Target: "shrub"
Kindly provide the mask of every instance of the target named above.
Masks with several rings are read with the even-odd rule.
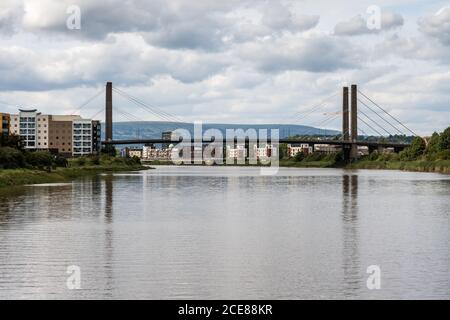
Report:
[[[100,165],[101,163],[100,157],[98,156],[94,156],[90,158],[91,163],[94,165]]]
[[[295,161],[300,162],[305,159],[305,155],[304,152],[297,152],[294,157]]]
[[[76,159],[78,160],[76,161],[79,166],[84,166],[86,163],[86,158],[84,157],[80,157]]]
[[[60,155],[57,155],[54,160],[54,164],[58,167],[68,167],[68,160],[64,157]]]
[[[319,152],[314,152],[310,154],[305,158],[305,161],[309,162],[312,161],[319,161],[323,159],[325,155]]]
[[[54,161],[54,157],[48,152],[42,151],[37,151],[35,152],[31,152],[26,154],[26,160],[31,166],[41,168],[48,167],[46,168],[52,167]]]
[[[23,153],[16,149],[9,147],[1,147],[0,150],[0,167],[6,169],[22,168],[26,166],[25,157]]]

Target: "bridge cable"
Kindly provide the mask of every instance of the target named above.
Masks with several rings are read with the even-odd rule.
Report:
[[[292,118],[294,119],[290,121],[296,122],[298,121],[306,118],[311,114],[323,108],[324,107],[324,103],[326,102],[338,94],[340,92],[335,92],[335,93],[327,97],[318,103],[314,104],[313,104],[311,108],[308,107],[305,111],[299,111],[295,113],[289,118],[293,119]]]
[[[149,112],[156,116],[157,117],[161,118],[163,121],[174,122],[179,122],[178,120],[174,120],[167,116],[162,113],[156,111],[142,103],[133,98],[131,98],[122,93],[118,91],[117,91],[113,88],[114,91],[130,101],[147,112]]]
[[[164,121],[172,121],[171,119],[164,115],[153,110],[148,108],[148,107],[143,104],[136,101],[136,100],[129,97],[113,88],[114,92],[118,93],[119,94],[123,97],[130,101],[145,111],[148,112],[152,113],[155,116],[162,119]]]
[[[388,112],[376,103],[366,95],[362,92],[359,89],[358,92],[364,96],[367,99],[384,112],[399,124],[415,136],[418,136],[415,132],[408,128],[408,127],[398,120]]]
[[[379,135],[379,137],[383,137],[383,136],[379,131],[375,129],[369,124],[360,117],[358,115],[357,118],[365,124],[371,129]]]
[[[331,120],[333,120],[340,115],[336,114],[332,114],[323,119],[322,118],[319,122],[315,122],[312,126],[311,124],[311,128],[306,131],[303,135],[308,135],[314,130],[319,130],[321,129],[316,127],[322,126],[329,122]]]
[[[156,107],[157,106],[150,105],[135,97],[125,92],[124,91],[114,87],[113,90],[128,99],[134,101],[134,102],[139,104],[144,107],[150,111],[154,114],[158,114],[161,117],[168,119],[172,122],[183,122],[182,120],[177,117],[166,112]]]
[[[360,112],[362,114],[373,123],[376,125],[388,134],[388,136],[392,136],[392,134],[383,127],[380,125],[366,114],[366,113],[359,109],[358,112]]]
[[[372,108],[365,103],[360,99],[358,98],[357,100],[363,105],[367,108],[369,109],[374,113],[380,118],[388,124],[398,132],[402,135],[404,135],[404,133],[384,118]]]
[[[70,112],[70,114],[74,114],[78,112],[79,112],[91,102],[95,99],[101,94],[105,91],[105,88],[102,88],[101,90],[97,92],[92,96],[88,99],[76,109],[72,109]]]

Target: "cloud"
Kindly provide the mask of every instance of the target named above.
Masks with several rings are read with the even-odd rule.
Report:
[[[54,35],[95,41],[105,39],[111,34],[135,32],[142,33],[144,37],[151,45],[172,49],[200,49],[208,51],[217,51],[234,42],[249,41],[259,37],[280,35],[284,32],[296,33],[305,31],[315,27],[319,21],[319,16],[315,15],[297,14],[288,6],[279,1],[272,1],[256,3],[250,0],[241,1],[235,0],[224,1],[206,0],[197,1],[179,0],[168,1],[160,0],[145,1],[141,0],[105,0],[101,1],[79,0],[8,0],[17,5],[21,5],[24,9],[22,16],[13,16],[4,18],[5,24],[9,25],[12,18],[21,29],[38,34]],[[79,6],[81,13],[81,30],[69,30],[66,26],[66,20],[70,17],[66,10],[73,5]],[[0,10],[0,27],[2,24],[2,15]]]
[[[16,32],[19,26],[19,23],[24,13],[24,10],[20,3],[16,3],[16,1],[12,0],[3,0],[0,4],[0,33],[6,35],[10,35],[15,32]]]
[[[363,54],[348,43],[339,39],[322,34],[323,35],[303,36],[286,36],[282,38],[249,43],[242,45],[239,50],[239,57],[248,63],[253,64],[262,72],[277,72],[289,70],[300,70],[312,72],[329,72],[342,69],[357,68],[363,58]]]
[[[345,35],[349,36],[367,34],[377,33],[399,27],[403,25],[404,21],[402,16],[398,14],[389,12],[381,12],[381,18],[380,29],[372,28],[374,29],[368,27],[367,19],[360,15],[354,17],[347,21],[340,22],[335,26],[334,30],[334,34],[339,35]]]
[[[450,6],[442,8],[436,14],[421,18],[418,22],[419,26],[419,30],[424,34],[437,39],[444,45],[450,45]]]
[[[36,91],[60,88],[60,89],[86,85],[98,85],[109,79],[119,84],[130,85],[146,82],[157,76],[168,75],[182,82],[196,82],[211,76],[219,72],[227,65],[226,58],[211,54],[192,51],[176,51],[149,46],[139,35],[122,35],[114,37],[103,43],[87,44],[77,46],[62,50],[38,51],[20,47],[0,48],[0,55],[0,90],[23,90]]]

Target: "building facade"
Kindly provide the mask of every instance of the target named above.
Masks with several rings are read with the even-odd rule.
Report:
[[[48,129],[49,136],[48,147],[49,151],[53,153],[58,153],[65,156],[72,156],[72,121],[61,121],[50,119],[49,124],[47,128],[42,123],[42,135]]]
[[[1,118],[0,125],[0,130],[2,138],[7,138],[10,134],[10,123],[11,117],[10,119],[10,114],[4,113],[0,113],[0,120]]]
[[[342,150],[342,146],[338,145],[319,144],[316,144],[315,147],[315,151],[318,152],[329,154],[333,153],[337,153],[341,151]]]
[[[289,144],[287,145],[288,149],[288,156],[291,157],[295,157],[296,154],[302,152],[306,155],[311,154],[313,151],[313,147],[308,144]]]
[[[73,128],[73,153],[72,151],[73,156],[82,156],[92,154],[93,135],[92,134],[92,120],[79,119],[81,120],[75,120],[72,122]]]
[[[58,153],[68,157],[73,156],[81,156],[100,152],[101,144],[101,125],[99,121],[87,119],[83,119],[78,115],[46,115],[38,113],[36,109],[28,110],[19,109],[19,114],[10,116],[9,125],[9,135],[19,135],[25,148],[32,150],[45,150],[54,153]]]

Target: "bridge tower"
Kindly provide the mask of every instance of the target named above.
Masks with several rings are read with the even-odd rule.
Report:
[[[349,88],[347,87],[343,87],[343,108],[342,113],[343,117],[342,120],[342,140],[345,141],[349,141],[350,139],[349,134],[350,136],[349,119]],[[351,146],[347,144],[343,144],[343,154],[345,162],[350,160],[350,148]]]
[[[106,141],[112,141],[113,139],[113,132],[112,128],[113,124],[112,125],[113,120],[112,109],[112,82],[107,82],[106,87],[106,102],[105,100],[106,115],[105,122],[106,126],[105,130],[106,136]]]
[[[357,107],[357,85],[353,84],[352,86],[351,84],[351,116],[350,114],[351,120],[351,143],[352,141],[351,148],[350,157],[352,160],[357,158],[358,156],[358,150],[356,142],[358,137],[358,128]]]

